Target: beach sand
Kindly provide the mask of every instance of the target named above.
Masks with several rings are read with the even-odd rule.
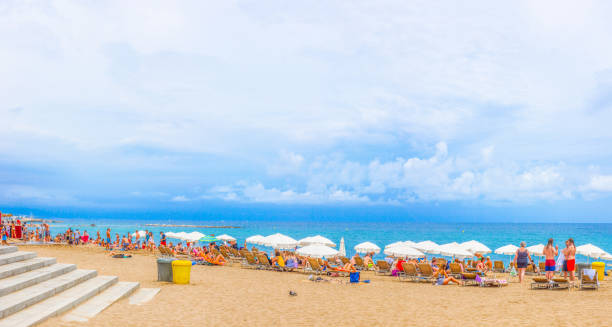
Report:
[[[158,287],[162,290],[153,300],[141,306],[129,305],[127,299],[123,299],[87,322],[88,326],[346,326],[486,326],[538,326],[606,326],[610,321],[609,305],[612,301],[612,280],[604,281],[599,291],[529,290],[529,284],[512,283],[505,288],[490,288],[447,286],[433,286],[427,283],[398,282],[394,277],[375,276],[370,272],[362,273],[362,280],[370,279],[372,283],[355,285],[308,281],[305,274],[264,271],[227,267],[193,266],[190,285],[178,285],[158,282],[154,255],[137,255],[129,259],[112,259],[100,248],[53,246],[20,246],[20,250],[37,252],[39,256],[57,257],[58,262],[77,264],[80,269],[97,269],[100,275],[116,275],[123,281],[139,281],[142,287]],[[45,322],[41,326],[81,326],[84,324],[63,322],[60,315]],[[290,289],[299,294],[294,297],[288,295]],[[327,278],[346,281],[348,278]]]

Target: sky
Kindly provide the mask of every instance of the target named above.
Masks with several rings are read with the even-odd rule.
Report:
[[[205,208],[284,208],[312,211],[341,207],[357,212],[379,212],[382,216],[488,219],[531,219],[549,221],[612,221],[612,42],[611,2],[607,1],[515,1],[507,3],[484,1],[457,2],[449,1],[331,1],[308,3],[277,1],[6,1],[0,3],[0,207],[28,210],[125,210],[133,208],[196,211]]]

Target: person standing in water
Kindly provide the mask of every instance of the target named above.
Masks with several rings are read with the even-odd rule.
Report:
[[[546,246],[543,251],[543,253],[546,257],[545,266],[546,277],[549,281],[550,280],[554,277],[555,265],[556,263],[555,258],[558,254],[558,246],[553,246],[553,242],[554,242],[552,238],[550,238]]]
[[[562,251],[565,257],[564,272],[564,277],[567,278],[567,274],[569,271],[570,281],[574,282],[575,278],[575,256],[576,250],[574,242],[572,238],[569,238],[566,242],[566,248]]]

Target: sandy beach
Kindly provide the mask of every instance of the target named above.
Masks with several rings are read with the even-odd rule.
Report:
[[[97,269],[100,275],[116,275],[123,281],[139,281],[142,287],[158,287],[162,290],[153,300],[141,306],[129,305],[127,299],[121,300],[88,322],[87,326],[253,326],[276,325],[305,326],[404,326],[415,325],[428,326],[473,325],[477,326],[494,325],[503,326],[536,325],[561,326],[605,326],[611,317],[607,309],[612,300],[609,277],[602,284],[599,291],[571,291],[529,290],[529,284],[512,283],[504,288],[489,288],[450,286],[434,286],[424,283],[398,282],[396,278],[375,275],[371,272],[362,273],[362,280],[370,278],[371,284],[350,285],[338,282],[312,282],[302,273],[285,273],[242,269],[238,266],[227,267],[193,266],[190,285],[179,285],[157,282],[155,256],[139,254],[129,259],[112,259],[100,248],[56,246],[20,246],[21,251],[36,251],[39,256],[57,257],[58,262],[77,264],[81,269]],[[41,326],[80,326],[83,324],[62,322],[60,315],[45,322]],[[294,297],[288,295],[290,289],[299,294]],[[347,278],[326,278],[338,281]]]

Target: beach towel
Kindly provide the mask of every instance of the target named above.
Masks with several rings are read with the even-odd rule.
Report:
[[[565,260],[564,255],[562,251],[559,251],[559,253],[555,266],[555,271],[561,271],[563,267],[563,263]]]
[[[594,278],[596,275],[596,270],[594,269],[584,269],[583,268],[582,273],[586,275],[591,279],[595,279]]]

